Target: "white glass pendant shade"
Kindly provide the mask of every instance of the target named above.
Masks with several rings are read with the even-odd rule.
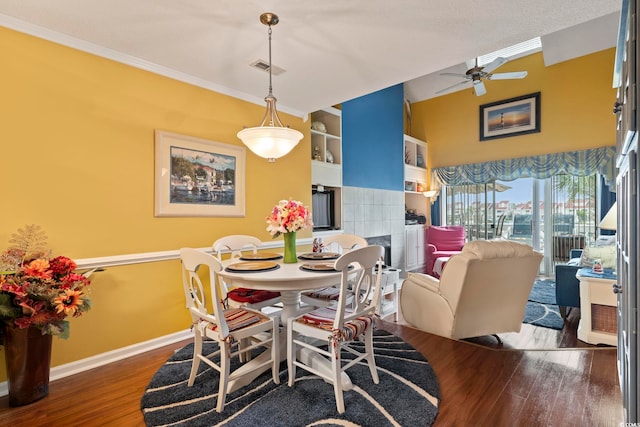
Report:
[[[296,130],[284,127],[264,126],[243,129],[236,134],[248,148],[258,156],[269,159],[271,161],[286,155],[295,147],[302,138],[303,134]]]

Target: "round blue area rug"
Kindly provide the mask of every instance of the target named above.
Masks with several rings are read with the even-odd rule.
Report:
[[[204,363],[200,363],[200,371],[193,387],[187,386],[193,350],[192,343],[177,351],[155,374],[142,397],[141,406],[147,426],[367,426],[430,426],[436,418],[440,397],[439,384],[431,366],[421,354],[401,339],[385,331],[377,330],[374,334],[374,350],[380,381],[378,385],[373,383],[366,361],[351,368],[347,372],[354,386],[352,390],[344,392],[345,414],[338,414],[332,385],[298,367],[295,385],[288,387],[286,362],[281,364],[280,385],[273,384],[270,369],[248,385],[228,395],[223,413],[216,413],[218,374]],[[205,342],[205,349],[212,353],[216,348],[216,344]],[[348,353],[343,352],[345,359]]]

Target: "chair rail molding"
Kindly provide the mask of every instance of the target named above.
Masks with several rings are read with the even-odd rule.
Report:
[[[116,266],[120,266],[179,259],[179,249],[174,250],[153,252],[125,254],[101,257],[90,258],[74,259],[79,269],[85,269],[102,268]],[[275,240],[277,241],[263,242],[259,248],[260,250],[264,249],[283,248],[283,240]],[[297,239],[298,245],[311,245],[313,242],[312,238]],[[212,247],[198,248],[208,253],[212,253]]]

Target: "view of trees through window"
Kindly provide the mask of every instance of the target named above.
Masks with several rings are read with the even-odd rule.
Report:
[[[568,261],[570,249],[582,248],[594,241],[597,234],[596,175],[580,177],[568,175],[558,175],[549,179],[541,180],[530,178],[523,178],[512,181],[497,181],[486,184],[453,186],[446,186],[444,193],[446,198],[445,211],[446,224],[465,225],[468,240],[502,238],[526,243],[543,252],[545,256],[543,271],[551,271],[554,263]]]

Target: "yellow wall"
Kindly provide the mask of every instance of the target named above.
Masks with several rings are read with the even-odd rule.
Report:
[[[527,70],[529,75],[521,80],[486,81],[487,95],[476,97],[471,88],[412,105],[413,119],[412,129],[414,137],[428,141],[430,167],[457,165],[558,152],[563,152],[614,145],[616,124],[612,111],[617,91],[611,87],[615,49],[611,49],[547,67],[544,66],[542,52],[506,63],[495,72]],[[479,105],[484,104],[541,91],[541,132],[537,133],[485,141],[479,141]]]
[[[305,134],[304,140],[287,156],[272,164],[246,150],[246,216],[242,218],[154,218],[154,130],[159,129],[240,146],[236,133],[244,126],[256,126],[262,118],[264,106],[246,102],[0,27],[0,49],[3,59],[0,69],[0,137],[1,147],[0,177],[1,195],[0,250],[4,249],[11,234],[26,224],[39,224],[45,229],[55,254],[63,254],[77,259],[145,252],[176,250],[183,246],[206,247],[223,234],[253,234],[265,242],[272,238],[266,231],[265,218],[277,200],[291,197],[311,205],[309,123],[288,115],[281,116],[284,122]],[[93,309],[80,318],[71,320],[71,337],[67,340],[54,338],[53,361],[54,366],[186,329],[189,323],[182,293],[178,261],[110,268],[93,277]],[[312,232],[304,230],[299,237],[310,237]]]

